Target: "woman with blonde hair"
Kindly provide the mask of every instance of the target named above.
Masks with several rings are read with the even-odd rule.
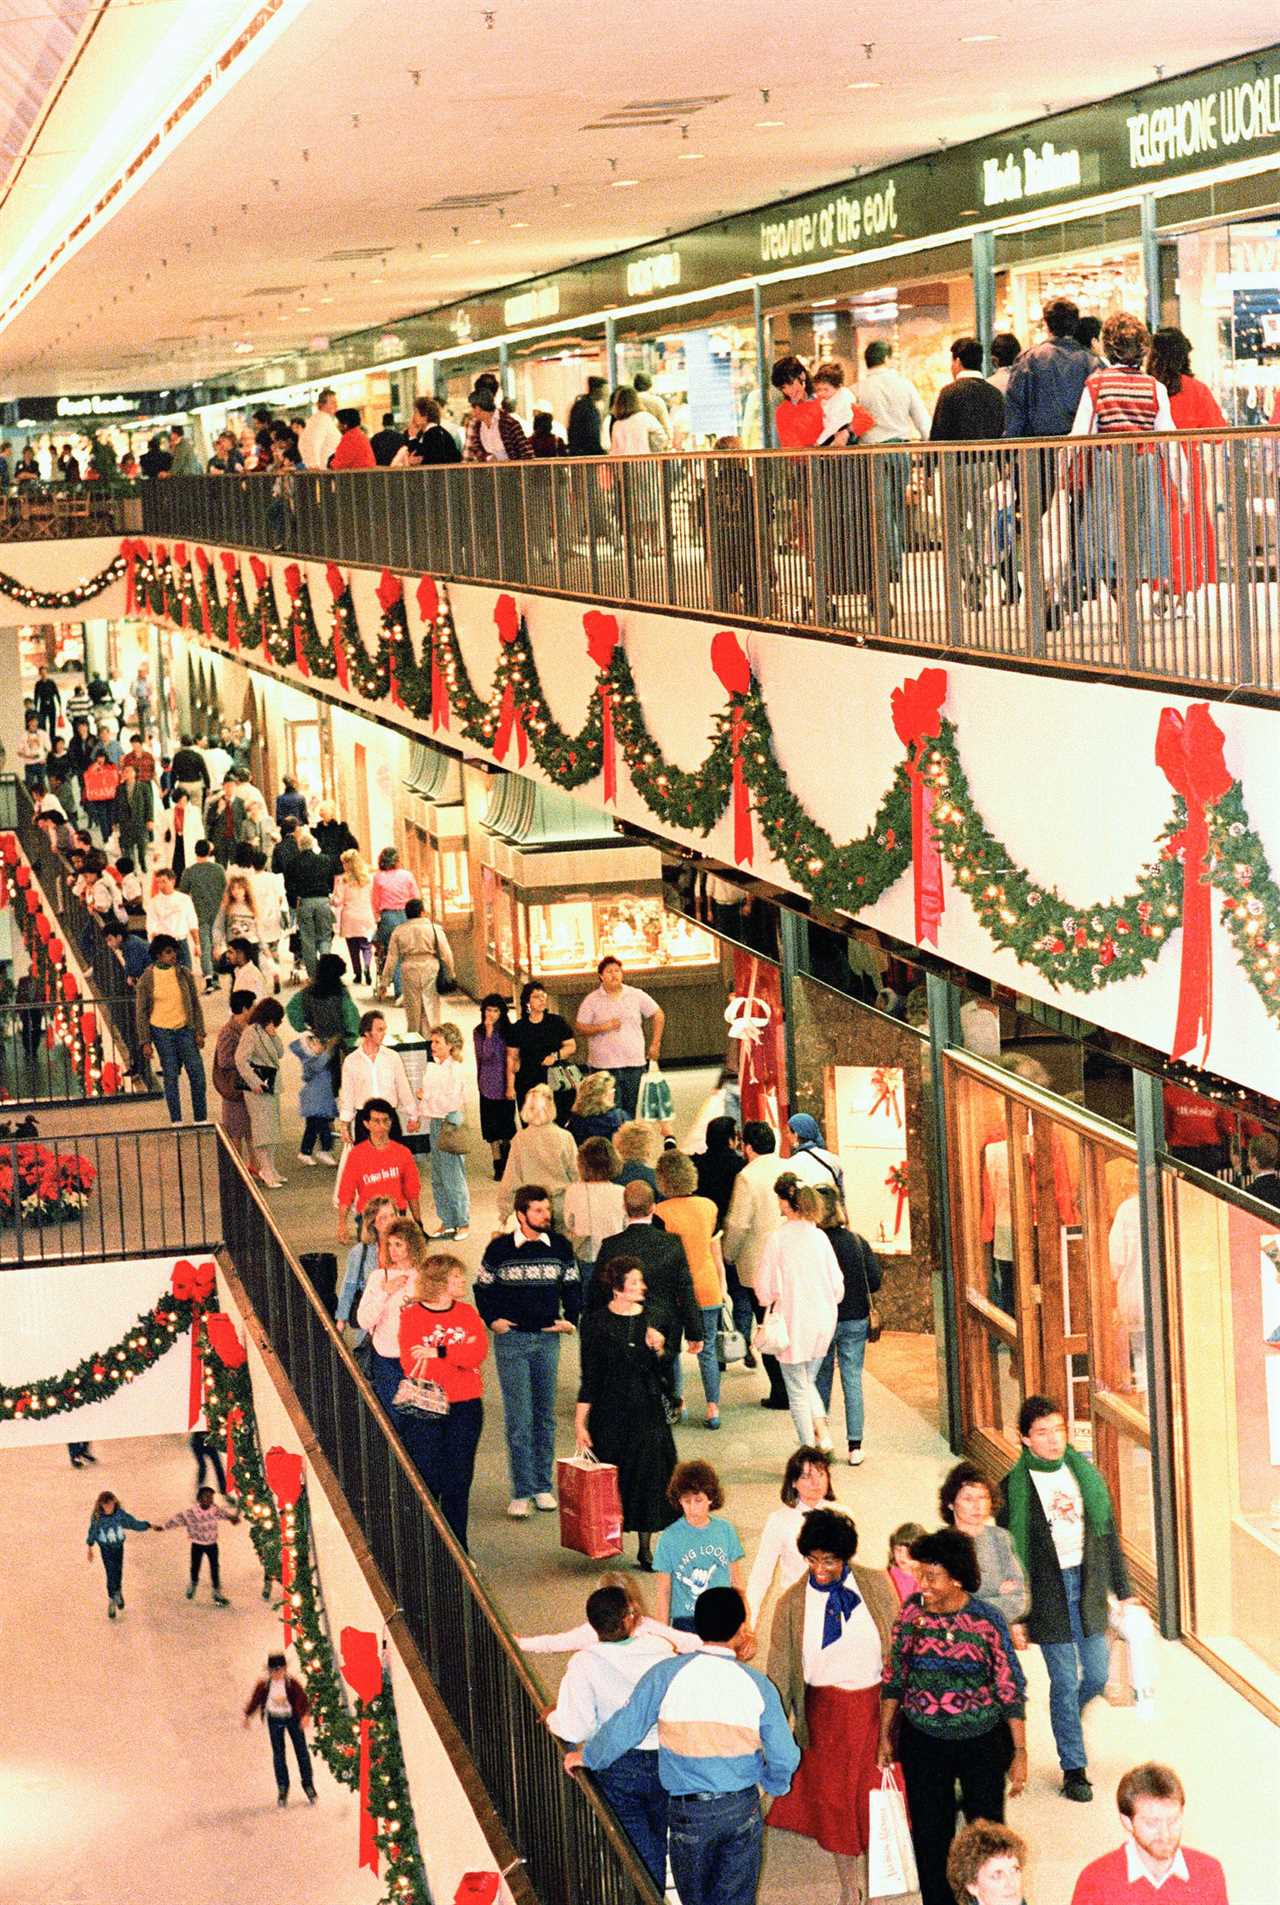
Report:
[[[374,1269],[368,1277],[356,1313],[357,1325],[368,1332],[371,1340],[370,1380],[378,1399],[389,1415],[403,1374],[400,1356],[400,1312],[413,1298],[414,1277],[428,1255],[427,1241],[418,1225],[407,1217],[398,1217],[386,1227],[383,1244],[386,1261]]]
[[[434,1252],[422,1259],[413,1276],[409,1298],[399,1312],[399,1350],[403,1379],[397,1391],[396,1421],[407,1451],[461,1546],[466,1549],[469,1499],[483,1418],[481,1367],[490,1349],[488,1332],[476,1309],[467,1300],[466,1266],[453,1254]]]
[[[577,1155],[579,1181],[568,1186],[564,1194],[564,1225],[579,1263],[586,1266],[595,1265],[602,1241],[623,1229],[627,1221],[619,1176],[620,1158],[613,1144],[606,1138],[589,1138],[579,1147]]]
[[[431,1057],[424,1069],[418,1097],[431,1142],[430,1163],[432,1194],[442,1231],[460,1240],[468,1235],[470,1209],[465,1154],[447,1149],[440,1141],[447,1127],[459,1131],[463,1125],[466,1077],[462,1061],[463,1040],[458,1026],[447,1021],[431,1028],[428,1038]]]
[[[836,1332],[838,1306],[844,1287],[840,1268],[828,1237],[818,1226],[824,1205],[816,1190],[788,1171],[777,1178],[774,1188],[783,1221],[766,1241],[755,1276],[755,1299],[768,1312],[763,1329],[771,1322],[785,1339],[772,1350],[778,1359],[798,1442],[829,1453],[832,1447],[825,1408],[815,1381]]]
[[[351,1309],[356,1305],[374,1268],[386,1268],[386,1233],[399,1216],[395,1200],[387,1196],[373,1196],[367,1202],[361,1215],[357,1242],[351,1245],[335,1308],[335,1320],[340,1327],[352,1329],[356,1339],[353,1348],[364,1347],[366,1333],[351,1326]]]
[[[345,940],[354,983],[373,984],[373,956],[372,943],[377,929],[372,900],[373,872],[357,849],[349,849],[340,856],[341,871],[334,883],[333,900],[337,935]]]
[[[498,1190],[498,1213],[505,1224],[513,1214],[515,1194],[523,1183],[543,1184],[551,1195],[554,1220],[558,1228],[562,1223],[565,1190],[578,1176],[577,1149],[570,1134],[555,1122],[556,1110],[554,1094],[547,1085],[534,1085],[521,1104],[522,1125],[513,1138]]]
[[[616,1104],[616,1082],[611,1072],[597,1071],[587,1075],[578,1087],[570,1116],[566,1121],[567,1129],[578,1144],[593,1136],[611,1139],[626,1119],[625,1114]]]
[[[668,1232],[678,1236],[683,1244],[703,1325],[698,1361],[706,1403],[706,1428],[719,1429],[720,1372],[716,1352],[716,1337],[725,1290],[724,1266],[717,1235],[717,1209],[710,1199],[697,1195],[697,1172],[692,1160],[678,1150],[665,1150],[658,1159],[655,1169],[660,1199],[653,1212]],[[677,1358],[673,1371],[675,1400],[682,1415],[682,1366]]]
[[[616,1181],[623,1189],[629,1182],[644,1181],[657,1193],[657,1181],[654,1168],[662,1149],[662,1135],[659,1127],[654,1121],[633,1119],[621,1125],[613,1137],[613,1143],[622,1164]]]

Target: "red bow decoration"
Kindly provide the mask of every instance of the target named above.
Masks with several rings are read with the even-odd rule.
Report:
[[[602,677],[597,683],[602,709],[603,796],[606,803],[617,799],[616,755],[612,682],[608,675],[621,637],[616,617],[594,609],[583,616],[588,653]]]
[[[730,717],[730,734],[732,753],[732,793],[735,861],[741,866],[753,863],[753,844],[750,801],[741,762],[741,750],[747,735],[745,714],[736,699]],[[723,629],[714,636],[711,645],[711,661],[714,672],[727,693],[735,697],[745,696],[750,690],[752,677],[750,663],[737,634]]]
[[[284,1510],[296,1508],[301,1496],[303,1484],[303,1457],[276,1446],[267,1452],[264,1463],[267,1480],[280,1512],[281,1530],[281,1570],[283,1641],[287,1648],[293,1637],[292,1613],[293,1551],[286,1530]]]
[[[224,1367],[232,1369],[244,1366],[247,1360],[247,1352],[244,1344],[238,1335],[231,1317],[223,1311],[213,1311],[204,1318],[206,1333],[211,1345]]]
[[[872,1085],[875,1095],[868,1115],[873,1116],[882,1110],[901,1128],[902,1114],[898,1093],[898,1083],[888,1067],[878,1067],[873,1070]]]
[[[501,643],[505,646],[510,646],[516,641],[519,631],[519,612],[514,598],[509,593],[502,593],[496,600],[494,610],[494,619]]]
[[[36,914],[35,921],[35,930],[42,944],[47,946],[52,930],[50,921],[43,912],[35,913],[40,901],[33,889],[27,896],[29,912]]]
[[[188,1413],[188,1428],[194,1428],[199,1418],[203,1403],[203,1369],[201,1328],[203,1304],[213,1292],[215,1281],[215,1265],[207,1260],[197,1266],[187,1258],[176,1262],[171,1278],[171,1288],[175,1298],[192,1303],[191,1334],[191,1356]]]
[[[884,1184],[896,1197],[896,1207],[894,1229],[895,1238],[900,1232],[902,1220],[908,1197],[908,1181],[907,1164],[905,1160],[890,1167],[884,1180]]]
[[[199,592],[203,633],[207,636],[212,633],[212,626],[209,602],[209,578],[210,560],[207,552],[202,548],[197,547],[195,554],[195,560],[199,576]]]
[[[431,577],[425,576],[420,579],[417,592],[419,611],[427,628],[430,645],[430,681],[431,723],[433,732],[441,730],[448,731],[450,723],[450,707],[446,681],[439,657],[440,632],[438,627],[439,605],[437,586]]]
[[[65,949],[63,941],[59,937],[51,935],[46,946],[50,962],[55,966],[60,966],[63,962],[65,955]]]
[[[255,591],[259,596],[267,585],[268,572],[266,563],[260,556],[251,555],[249,559],[251,573],[254,579]]]
[[[336,678],[343,689],[349,691],[349,668],[342,633],[339,603],[347,588],[347,583],[336,563],[330,562],[326,568],[326,581],[333,597],[332,643],[333,647]]]
[[[105,1096],[114,1096],[119,1092],[122,1081],[120,1067],[113,1061],[109,1061],[103,1065],[100,1078],[101,1088]]]
[[[1228,793],[1234,781],[1223,759],[1224,735],[1210,714],[1207,702],[1189,705],[1185,717],[1170,707],[1160,712],[1154,760],[1186,805],[1186,827],[1169,844],[1183,849],[1182,948],[1177,1016],[1171,1055],[1175,1060],[1192,1050],[1202,1033],[1203,1047],[1199,1063],[1207,1063],[1212,1029],[1212,882],[1206,809]]]
[[[912,843],[916,942],[937,944],[939,924],[945,905],[941,860],[932,818],[934,795],[920,767],[930,741],[941,732],[941,709],[947,694],[947,674],[942,668],[925,668],[916,678],[908,678],[891,695],[892,720],[896,733],[908,751],[907,768],[912,790]]]
[[[226,582],[226,630],[228,646],[234,651],[241,647],[237,619],[235,585],[239,560],[233,551],[222,551],[220,558]],[[251,564],[257,565],[257,559],[251,557]],[[255,565],[254,571],[256,579],[258,569]]]
[[[224,1473],[227,1495],[235,1494],[235,1432],[244,1422],[244,1411],[239,1405],[235,1405],[228,1411],[225,1423],[225,1454]]]
[[[155,546],[154,557],[154,563],[160,581],[162,600],[162,611],[167,617],[168,613],[168,603],[167,586],[168,582],[167,569],[169,558],[169,553],[166,545],[159,543]]]
[[[340,1654],[343,1676],[363,1707],[367,1707],[382,1693],[383,1669],[376,1636],[367,1631],[344,1626],[339,1635]],[[360,1719],[359,1772],[360,1822],[358,1869],[366,1867],[376,1875],[379,1869],[376,1823],[370,1804],[370,1779],[372,1718],[363,1712]]]
[[[516,698],[514,685],[509,679],[505,681],[493,751],[499,761],[505,761],[513,733],[517,743],[517,765],[522,768],[526,763],[528,752],[527,738],[523,724],[523,710]],[[514,598],[505,592],[497,598],[494,609],[494,619],[502,646],[509,647],[515,643],[519,633],[519,613]]]
[[[19,851],[16,836],[12,833],[6,833],[0,840],[0,855],[7,866],[13,867],[17,865],[19,860]]]
[[[387,619],[396,605],[403,600],[403,587],[399,578],[384,568],[377,586],[376,593],[386,624],[390,698],[394,706],[401,708],[405,706],[399,687],[396,670],[395,637]]]
[[[31,876],[30,867],[25,863],[20,863],[15,866],[14,877],[17,885],[21,888],[26,889],[30,888]]]
[[[299,564],[289,564],[283,572],[286,590],[289,596],[291,629],[293,640],[295,665],[304,677],[309,676],[309,669],[305,654],[303,631],[297,606],[303,585]]]
[[[463,1875],[455,1892],[454,1905],[494,1905],[499,1896],[502,1876],[496,1872],[471,1872]]]
[[[291,603],[295,603],[301,591],[302,581],[300,566],[294,562],[284,567],[283,576],[287,594]]]
[[[147,545],[144,541],[126,538],[120,544],[120,553],[125,562],[126,597],[125,610],[126,617],[135,613],[139,606],[136,577],[136,567],[138,559],[146,554]]]
[[[68,1003],[74,1003],[79,995],[79,986],[76,976],[69,971],[62,973],[60,984],[63,999]]]

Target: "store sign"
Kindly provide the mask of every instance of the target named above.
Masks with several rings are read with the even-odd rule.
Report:
[[[560,288],[556,283],[537,286],[507,298],[504,303],[503,312],[506,325],[511,328],[555,317],[560,312]]]
[[[1280,72],[1183,97],[1128,116],[1126,123],[1129,143],[1129,165],[1134,171],[1163,170],[1280,137]]]
[[[118,415],[131,412],[135,408],[133,399],[123,394],[108,396],[93,396],[82,398],[61,398],[57,400],[56,413],[59,418]]]
[[[670,250],[628,263],[626,274],[626,295],[634,297],[651,295],[656,292],[673,288],[681,282],[681,256],[678,251]]]
[[[1048,194],[1080,188],[1082,183],[1081,157],[1078,148],[1059,151],[1050,140],[1038,147],[1024,146],[1020,152],[985,159],[982,164],[983,202],[985,206],[1016,204]]]
[[[760,220],[758,231],[759,258],[766,263],[779,263],[832,251],[851,250],[890,238],[898,230],[897,178],[892,177],[862,194],[847,191],[830,194],[815,208],[798,208],[782,217]]]

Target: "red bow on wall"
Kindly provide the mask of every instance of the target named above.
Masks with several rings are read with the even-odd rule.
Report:
[[[583,623],[587,638],[588,654],[602,677],[597,684],[602,706],[602,749],[603,797],[606,804],[617,799],[616,755],[612,682],[607,678],[620,638],[618,623],[613,615],[593,610],[584,615]]]
[[[384,568],[377,586],[376,593],[385,621],[403,598],[403,587],[400,579],[389,570]],[[387,647],[389,674],[389,692],[393,705],[403,709],[404,703],[397,678],[394,634],[388,621],[387,626]]]
[[[739,866],[753,863],[753,840],[750,815],[750,801],[741,762],[741,750],[747,735],[746,719],[741,707],[735,702],[730,719],[730,735],[732,755],[732,798],[734,833],[734,857]],[[711,659],[713,670],[726,692],[733,696],[745,696],[751,688],[751,664],[737,634],[723,629],[712,638]]]
[[[337,565],[331,562],[326,567],[326,580],[333,599],[332,639],[336,677],[343,690],[349,691],[349,669],[342,629],[343,617],[339,608],[340,601],[346,590],[346,581]]]
[[[493,750],[496,758],[504,762],[514,734],[516,742],[518,767],[524,768],[528,755],[528,744],[523,722],[523,709],[509,675],[504,686]],[[519,632],[519,613],[514,598],[505,592],[497,598],[494,610],[494,619],[502,646],[509,648],[516,642]]]
[[[1207,809],[1228,793],[1233,781],[1223,757],[1224,735],[1210,715],[1207,702],[1189,706],[1185,717],[1173,708],[1161,712],[1155,748],[1155,762],[1186,805],[1186,827],[1170,844],[1170,850],[1183,849],[1182,948],[1177,1017],[1171,1055],[1175,1060],[1193,1049],[1199,1036],[1204,1035],[1200,1064],[1207,1062],[1212,1028],[1212,891]]]
[[[368,1706],[382,1693],[383,1669],[376,1636],[367,1631],[344,1626],[338,1638],[343,1676],[363,1706]],[[360,1719],[359,1773],[360,1827],[358,1869],[366,1867],[376,1875],[379,1869],[376,1823],[370,1804],[370,1778],[372,1719],[366,1712]]]
[[[215,1266],[210,1260],[196,1265],[186,1258],[176,1262],[171,1278],[171,1289],[177,1299],[192,1303],[191,1336],[191,1356],[188,1413],[188,1428],[194,1428],[199,1418],[203,1404],[203,1370],[201,1329],[203,1304],[213,1292],[215,1281]]]
[[[226,626],[228,647],[233,650],[241,648],[237,618],[235,585],[238,571],[238,559],[234,551],[222,551],[220,557],[226,582]]]
[[[439,658],[439,601],[437,588],[433,578],[424,575],[418,584],[417,597],[419,611],[426,626],[430,645],[430,666],[431,722],[433,732],[443,730],[448,732],[450,723],[450,707],[446,682]]]
[[[293,1565],[293,1541],[291,1537],[292,1510],[296,1509],[301,1496],[303,1483],[303,1457],[276,1446],[267,1452],[264,1463],[268,1484],[277,1503],[281,1529],[281,1570],[283,1643],[287,1647],[293,1639],[292,1607]]]
[[[304,677],[310,675],[305,653],[301,623],[297,607],[302,588],[302,577],[299,565],[290,563],[282,572],[290,604],[290,623],[293,640],[295,665]]]
[[[908,751],[907,766],[912,796],[912,844],[916,942],[937,944],[940,919],[945,907],[941,860],[932,818],[934,797],[921,767],[930,742],[941,732],[941,709],[947,694],[947,677],[944,669],[927,667],[916,678],[909,678],[890,695],[894,730]]]

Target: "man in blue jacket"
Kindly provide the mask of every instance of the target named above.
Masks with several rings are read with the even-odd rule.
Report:
[[[656,1725],[659,1751],[659,1778],[669,1797],[669,1852],[673,1877],[682,1905],[754,1905],[759,1883],[763,1836],[759,1787],[776,1796],[787,1792],[801,1757],[773,1683],[762,1673],[737,1661],[733,1644],[746,1625],[745,1603],[736,1589],[719,1587],[705,1590],[695,1603],[694,1623],[703,1648],[695,1655],[678,1655],[649,1669],[627,1702],[576,1751],[565,1756],[565,1771],[603,1771],[640,1743]]]
[[[1069,435],[1086,379],[1099,367],[1099,359],[1075,336],[1081,313],[1072,299],[1056,298],[1044,305],[1043,320],[1049,337],[1024,351],[1012,368],[1005,394],[1005,438],[1062,436]]]

